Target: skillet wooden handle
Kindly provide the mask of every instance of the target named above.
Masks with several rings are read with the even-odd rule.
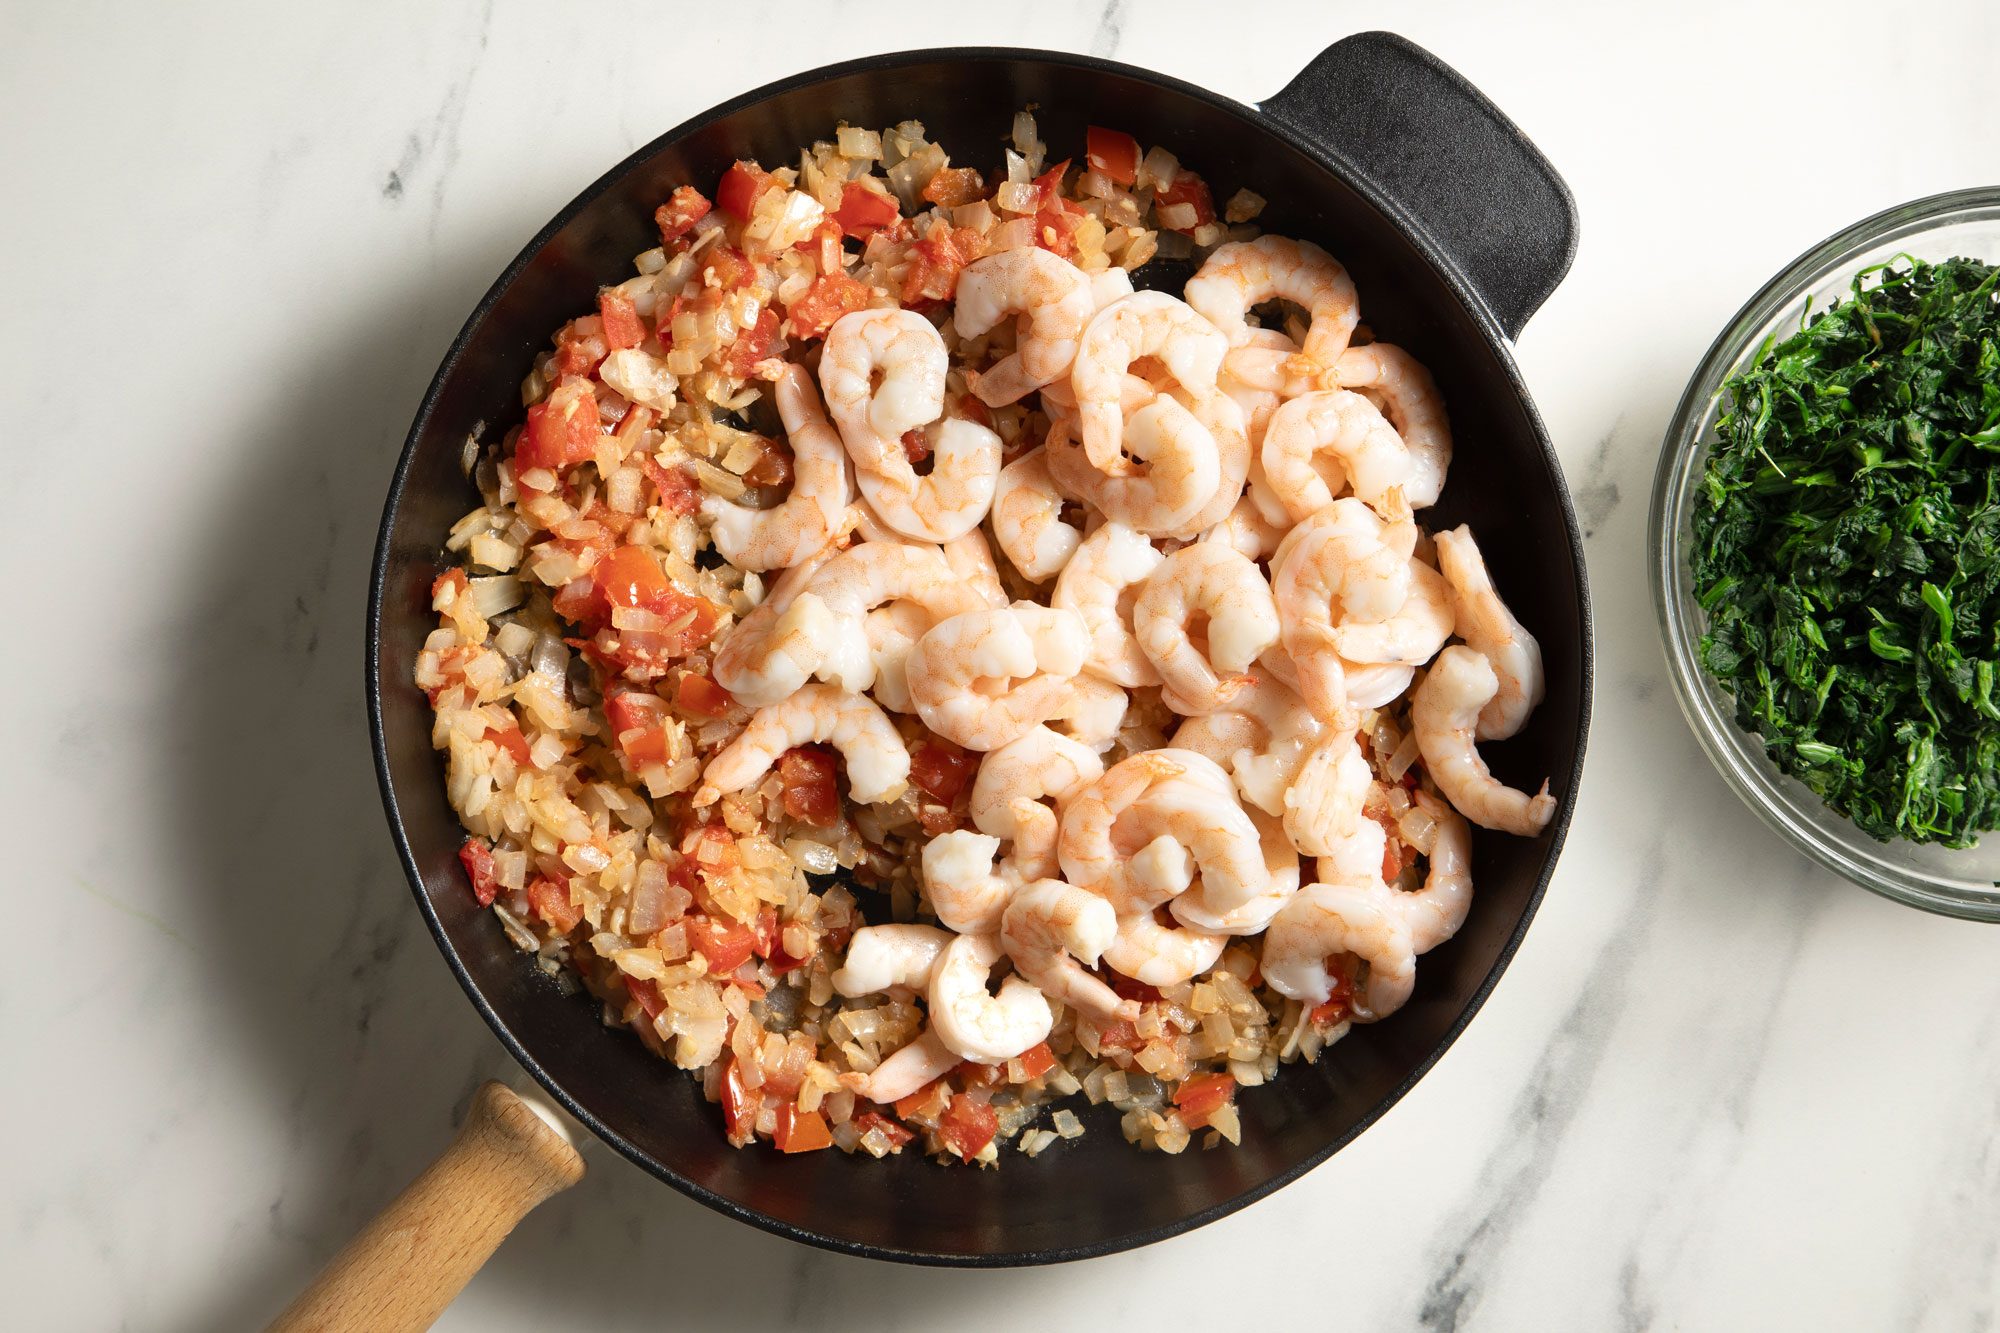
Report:
[[[521,1098],[497,1082],[487,1082],[474,1095],[465,1121],[449,1146],[328,1263],[302,1294],[269,1326],[273,1333],[323,1333],[334,1330],[402,1331],[428,1329],[520,1220],[539,1203],[581,1180],[585,1163],[568,1141]]]

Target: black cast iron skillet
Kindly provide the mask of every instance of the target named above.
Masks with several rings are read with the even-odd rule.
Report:
[[[881,1258],[933,1264],[1006,1265],[1067,1261],[1149,1243],[1221,1217],[1294,1179],[1356,1137],[1415,1083],[1470,1020],[1518,945],[1551,873],[1576,796],[1590,702],[1590,630],[1580,534],[1551,448],[1508,345],[1568,269],[1576,224],[1567,188],[1522,134],[1453,71],[1402,39],[1378,32],[1341,40],[1256,108],[1135,67],[1061,53],[987,49],[935,50],[869,58],[783,79],[702,115],[644,147],[588,188],[529,243],[483,299],[450,349],[417,415],[388,497],[371,589],[367,686],[384,804],[419,904],[448,963],[498,1036],[547,1091],[608,1144],[670,1185],[732,1216],[804,1242]],[[1497,772],[1520,784],[1550,778],[1562,814],[1538,840],[1482,834],[1474,840],[1475,908],[1458,938],[1422,959],[1415,998],[1389,1021],[1356,1030],[1316,1066],[1288,1066],[1274,1083],[1242,1094],[1243,1146],[1163,1158],[1126,1145],[1108,1114],[1086,1117],[1092,1132],[1031,1159],[1008,1153],[1001,1171],[944,1169],[910,1152],[882,1161],[830,1151],[793,1157],[730,1147],[695,1081],[600,1022],[594,1004],[557,994],[473,902],[454,856],[463,836],[447,802],[425,698],[410,682],[411,665],[434,620],[427,597],[447,528],[477,501],[457,462],[468,430],[512,425],[520,381],[554,328],[593,302],[598,286],[628,276],[631,256],[653,244],[652,209],[679,183],[707,187],[738,156],[785,163],[840,122],[876,127],[915,117],[962,163],[996,162],[1014,111],[1033,104],[1052,157],[1079,156],[1087,123],[1121,128],[1167,148],[1210,181],[1219,202],[1244,185],[1267,197],[1266,229],[1320,242],[1351,269],[1375,334],[1407,347],[1432,369],[1447,399],[1458,448],[1432,528],[1471,522],[1506,596],[1546,650],[1549,696],[1522,737],[1489,750]]]

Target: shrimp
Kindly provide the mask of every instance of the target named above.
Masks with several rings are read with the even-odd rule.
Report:
[[[1251,668],[1247,682],[1220,711],[1187,719],[1173,734],[1172,746],[1201,753],[1230,771],[1242,799],[1269,815],[1284,815],[1287,792],[1325,727],[1294,691],[1266,669]]]
[[[1449,589],[1443,577],[1428,565],[1413,557],[1410,564],[1410,595],[1393,616],[1379,622],[1336,625],[1333,631],[1333,648],[1345,661],[1362,664],[1380,664],[1412,667],[1429,661],[1452,635],[1455,623]]]
[[[858,487],[881,522],[901,533],[928,541],[947,542],[974,529],[989,509],[1001,462],[1001,441],[991,430],[962,418],[948,418],[933,433],[934,462],[929,476],[918,476],[903,446],[903,436],[938,419],[943,412],[948,356],[942,337],[924,316],[898,308],[850,312],[828,330],[819,370],[827,404],[855,466]]]
[[[1266,561],[1275,553],[1287,529],[1268,520],[1253,495],[1246,493],[1222,521],[1202,535],[1201,541],[1220,543],[1254,561]]]
[[[1163,697],[1177,713],[1198,714],[1221,708],[1246,680],[1243,674],[1260,655],[1280,640],[1277,606],[1262,574],[1248,558],[1220,542],[1197,542],[1172,553],[1146,581],[1133,607],[1134,636],[1163,679]]]
[[[1480,826],[1522,836],[1534,836],[1548,826],[1557,808],[1546,781],[1533,797],[1495,780],[1474,744],[1474,731],[1483,708],[1499,693],[1497,674],[1485,657],[1469,647],[1453,645],[1440,654],[1413,695],[1410,723],[1426,768],[1441,793],[1463,816]]]
[[[1388,834],[1382,824],[1372,818],[1360,818],[1350,831],[1334,840],[1331,851],[1317,859],[1317,877],[1321,883],[1388,889],[1382,878]]]
[[[967,266],[959,276],[954,313],[955,330],[962,339],[983,336],[1009,314],[1019,316],[1016,350],[986,371],[970,377],[975,396],[992,408],[1012,403],[1029,393],[1070,373],[1084,329],[1097,308],[1090,278],[1069,262],[1035,246],[989,254]]]
[[[767,672],[771,686],[816,676],[857,694],[873,687],[878,659],[868,635],[867,614],[888,602],[908,601],[922,608],[932,623],[984,604],[977,590],[952,577],[950,566],[937,546],[906,541],[859,543],[824,562],[795,597],[772,632],[775,638],[786,623],[796,621],[808,630],[784,640],[784,672]],[[718,675],[718,682],[735,689]]]
[[[959,935],[947,945],[933,970],[928,996],[932,1027],[941,1042],[964,1059],[989,1065],[1015,1057],[1046,1039],[1053,1027],[1053,1015],[1041,991],[1018,975],[1006,977],[997,994],[988,991],[988,974],[1004,954],[994,937]]]
[[[1263,471],[1292,521],[1303,520],[1332,501],[1343,482],[1352,487],[1355,496],[1392,522],[1409,515],[1402,489],[1414,473],[1409,451],[1378,409],[1360,394],[1338,389],[1309,393],[1286,402],[1272,414],[1259,451]]]
[[[850,1073],[842,1076],[842,1085],[857,1095],[882,1105],[887,1105],[915,1093],[953,1069],[960,1063],[960,1056],[940,1040],[933,1028],[926,1028],[919,1037],[887,1057],[867,1075]]]
[[[1107,898],[1122,916],[1158,905],[1174,894],[1148,866],[1160,864],[1162,849],[1154,848],[1135,870],[1134,855],[1165,835],[1181,845],[1191,857],[1208,902],[1220,913],[1247,903],[1265,889],[1268,876],[1257,830],[1235,799],[1231,778],[1210,760],[1189,751],[1162,749],[1137,754],[1111,767],[1102,777],[1077,793],[1062,811],[1057,855],[1066,880]]]
[[[1134,289],[1129,272],[1121,267],[1114,266],[1096,273],[1086,275],[1090,281],[1094,311],[1100,311],[1115,301],[1133,294]]]
[[[1450,589],[1456,632],[1491,664],[1499,687],[1493,699],[1482,709],[1475,733],[1480,739],[1497,740],[1517,735],[1546,692],[1542,655],[1537,640],[1513,616],[1495,590],[1482,555],[1468,526],[1435,535],[1439,567]]]
[[[825,549],[832,541],[853,498],[848,459],[839,435],[827,419],[809,375],[800,367],[789,364],[775,385],[774,397],[794,455],[794,481],[787,499],[773,508],[757,510],[714,495],[704,497],[703,508],[712,518],[711,536],[716,549],[734,566],[755,571],[791,567]]]
[[[1140,291],[1112,303],[1092,317],[1084,331],[1071,374],[1071,386],[1076,398],[1084,453],[1091,467],[1110,476],[1126,470],[1126,433],[1130,425],[1122,408],[1124,381],[1131,364],[1143,357],[1156,358],[1175,382],[1198,396],[1216,393],[1217,379],[1228,344],[1223,334],[1183,301],[1160,291]]]
[[[990,934],[1000,928],[1001,915],[1020,880],[994,871],[1001,839],[965,830],[950,830],[925,843],[920,858],[925,895],[937,917],[948,929],[963,934]]]
[[[968,814],[981,833],[1012,842],[1008,865],[1022,881],[1055,875],[1059,810],[1077,791],[1103,774],[1103,760],[1085,744],[1038,725],[1017,739],[988,753],[979,765],[968,799]]]
[[[1048,996],[1099,1019],[1138,1017],[1138,1003],[1121,999],[1113,989],[1087,971],[1115,941],[1119,922],[1109,902],[1057,879],[1044,878],[1022,886],[1007,905],[1000,930],[1000,942],[1021,974]]]
[[[1095,676],[1079,675],[1071,680],[1068,697],[1047,720],[1050,724],[1063,726],[1067,737],[1100,753],[1110,748],[1118,738],[1130,701],[1126,691],[1112,682]]]
[[[1273,558],[1273,589],[1281,619],[1283,644],[1301,694],[1318,717],[1333,725],[1351,725],[1353,705],[1347,694],[1345,669],[1335,643],[1335,624],[1386,620],[1407,602],[1415,563],[1411,558],[1416,532],[1413,523],[1386,524],[1360,501],[1350,497],[1334,501],[1294,528]]]
[[[1058,578],[1050,604],[1080,614],[1092,639],[1086,671],[1127,688],[1158,684],[1160,675],[1143,653],[1131,629],[1133,610],[1141,586],[1165,559],[1147,539],[1122,523],[1107,522],[1085,538]]]
[[[1264,891],[1226,911],[1215,911],[1203,887],[1174,898],[1169,911],[1181,924],[1206,932],[1227,935],[1252,935],[1262,932],[1300,887],[1301,875],[1299,856],[1279,820],[1256,812],[1249,816],[1258,833],[1267,873]]]
[[[1410,931],[1414,952],[1422,955],[1453,937],[1467,918],[1471,906],[1470,835],[1466,819],[1425,792],[1416,792],[1417,805],[1435,820],[1434,840],[1428,854],[1429,868],[1423,889],[1398,894],[1392,899]]]
[[[721,795],[744,790],[762,779],[785,751],[807,743],[830,742],[843,756],[852,801],[864,804],[896,799],[907,787],[911,756],[895,726],[875,703],[863,696],[822,684],[807,684],[782,702],[759,709],[741,735],[709,761],[694,800],[696,807],[711,804]]]
[[[713,659],[713,677],[741,703],[754,708],[781,702],[809,680],[824,658],[826,645],[839,639],[842,627],[817,597],[798,604],[811,579],[832,559],[834,552],[823,551],[788,570],[775,581],[763,601],[726,634]]]
[[[1241,428],[1241,414],[1227,398],[1213,392],[1190,407],[1173,394],[1158,394],[1132,414],[1123,441],[1141,463],[1110,476],[1091,465],[1066,419],[1054,417],[1044,447],[1054,484],[1113,519],[1150,536],[1193,537],[1228,514],[1248,474],[1248,444]],[[1220,496],[1223,500],[1220,510],[1211,514]]]
[[[1228,943],[1229,936],[1162,922],[1154,911],[1146,910],[1119,917],[1117,935],[1103,954],[1103,961],[1117,973],[1156,987],[1176,986],[1213,969]]]
[[[1382,708],[1399,699],[1406,693],[1416,673],[1413,667],[1388,664],[1359,664],[1340,659],[1335,655],[1342,672],[1348,702],[1354,709]],[[1266,654],[1261,662],[1272,676],[1295,692],[1299,690],[1299,678],[1296,666],[1281,645]]]
[[[1301,354],[1311,374],[1334,368],[1359,322],[1358,294],[1344,267],[1317,245],[1269,234],[1250,241],[1226,244],[1213,251],[1185,288],[1187,302],[1226,336],[1233,349],[1252,342],[1247,316],[1253,307],[1278,298],[1304,308],[1310,320]]]
[[[992,750],[1020,737],[1038,724],[1058,715],[1070,704],[1070,680],[1080,672],[1089,649],[1089,636],[1082,619],[1073,612],[1022,603],[1005,609],[972,611],[940,621],[915,644],[906,667],[906,681],[919,715],[931,730],[968,749]]]
[[[876,702],[889,711],[904,714],[915,713],[915,707],[909,696],[905,675],[909,649],[934,622],[922,607],[912,602],[896,601],[868,611],[863,622],[874,676],[870,692]]]
[[[994,537],[1016,570],[1031,583],[1042,583],[1058,574],[1082,542],[1083,532],[1062,518],[1067,498],[1051,477],[1045,449],[1038,446],[1002,469],[996,487],[991,512]]]
[[[1373,774],[1352,729],[1329,729],[1303,758],[1291,785],[1284,792],[1282,817],[1286,833],[1300,852],[1315,857],[1333,854],[1340,839],[1352,833],[1361,821]]]
[[[1275,410],[1284,402],[1288,379],[1285,368],[1299,353],[1299,347],[1281,330],[1247,327],[1245,340],[1226,355],[1217,386],[1241,408],[1253,449],[1262,442]]]
[[[887,924],[861,927],[853,932],[842,967],[830,977],[835,992],[850,999],[899,987],[920,991],[926,990],[934,963],[952,937],[947,931],[920,924]]]
[[[1340,387],[1363,390],[1379,397],[1381,408],[1411,454],[1412,475],[1404,485],[1404,496],[1410,507],[1423,508],[1435,504],[1442,490],[1452,453],[1452,438],[1441,395],[1429,371],[1400,347],[1378,342],[1344,351],[1333,365],[1334,379]]]
[[[948,566],[955,578],[974,589],[988,607],[996,609],[1008,605],[1010,600],[1002,582],[990,547],[983,533],[976,527],[960,537],[943,543],[941,547]]]
[[[1368,976],[1355,1017],[1362,1021],[1379,1020],[1402,1006],[1415,986],[1415,954],[1410,933],[1380,887],[1321,883],[1303,889],[1278,912],[1265,933],[1261,964],[1262,974],[1275,991],[1311,1006],[1326,1002],[1332,993],[1332,979],[1325,964],[1330,954],[1355,954],[1369,964]]]

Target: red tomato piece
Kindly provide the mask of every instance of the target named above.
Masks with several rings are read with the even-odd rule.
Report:
[[[755,934],[752,928],[739,922],[700,915],[688,917],[688,937],[691,949],[706,959],[710,976],[730,973],[751,957],[754,949]]]
[[[1195,227],[1214,221],[1215,216],[1210,189],[1203,179],[1191,172],[1182,170],[1177,173],[1171,186],[1156,193],[1155,200],[1157,207],[1184,204],[1192,206],[1195,214]],[[1190,233],[1194,226],[1170,229]]]
[[[768,355],[771,344],[779,330],[778,316],[774,309],[767,305],[760,310],[755,324],[738,332],[725,357],[725,367],[738,378],[748,378],[757,363]]]
[[[651,554],[642,547],[628,545],[619,547],[598,561],[590,574],[599,594],[609,605],[652,610],[660,606],[676,593]]]
[[[884,190],[873,188],[859,181],[850,181],[844,187],[840,205],[833,216],[844,232],[864,240],[875,231],[891,226],[900,217],[899,202]]]
[[[811,236],[795,244],[793,249],[815,253],[816,260],[822,274],[838,273],[842,270],[844,255],[842,245],[843,233],[839,223],[833,217],[826,217],[814,230]]]
[[[716,245],[709,249],[704,267],[703,287],[712,286],[724,293],[752,284],[756,276],[756,267],[741,250],[725,245]]]
[[[498,886],[494,876],[493,859],[489,844],[482,839],[468,838],[459,849],[458,856],[468,876],[474,896],[480,907],[490,906],[497,896]]]
[[[874,301],[874,289],[842,272],[827,272],[816,278],[804,294],[789,307],[789,326],[792,336],[799,338],[822,338],[830,327],[844,315],[868,308]]]
[[[653,485],[661,507],[671,513],[685,515],[697,512],[700,506],[700,486],[688,469],[678,466],[669,468],[660,464],[653,455],[641,452],[637,458],[638,464]]]
[[[1120,185],[1129,186],[1134,184],[1141,155],[1138,141],[1130,134],[1089,125],[1086,132],[1086,157],[1090,168]]]
[[[942,805],[953,806],[967,789],[978,767],[978,757],[948,741],[934,737],[920,743],[911,754],[911,782],[925,794]]]
[[[805,745],[786,751],[780,758],[778,766],[783,789],[783,804],[787,815],[819,827],[828,827],[838,822],[840,806],[836,780],[837,764],[833,751],[825,745]]]
[[[984,197],[985,188],[982,176],[975,168],[946,168],[937,171],[920,194],[925,201],[949,208],[967,204]]]
[[[641,1007],[649,1019],[656,1018],[665,1010],[666,1005],[656,983],[649,979],[638,978],[627,975],[622,978],[627,991]]]
[[[758,442],[758,457],[742,475],[746,483],[758,488],[781,487],[790,484],[794,475],[794,463],[791,451],[776,441],[759,437]]]
[[[716,203],[723,211],[741,221],[747,220],[752,214],[757,198],[774,183],[755,161],[738,160],[723,175],[717,187]]]
[[[1352,1012],[1352,978],[1343,970],[1333,973],[1332,989],[1328,999],[1311,1010],[1309,1017],[1314,1024],[1332,1025],[1342,1021]]]
[[[1057,1060],[1047,1042],[1043,1041],[1019,1056],[1026,1076],[1030,1079],[1040,1078],[1056,1066]]]
[[[654,216],[660,233],[663,246],[672,247],[711,211],[712,203],[700,192],[689,186],[680,186],[674,190],[667,203],[658,208]]]
[[[605,342],[608,348],[615,350],[635,347],[645,340],[646,330],[630,297],[615,288],[605,288],[599,293],[599,308]]]
[[[519,725],[512,725],[503,729],[493,727],[489,725],[485,734],[486,739],[493,740],[514,757],[517,764],[523,767],[531,766],[530,747]]]
[[[1187,1127],[1196,1128],[1205,1125],[1218,1109],[1232,1099],[1236,1084],[1234,1078],[1227,1074],[1214,1074],[1187,1079],[1177,1088],[1173,1096],[1173,1101]]]
[[[953,298],[960,271],[983,252],[984,240],[978,233],[968,229],[939,227],[929,236],[914,243],[901,294],[902,305],[909,306],[923,303],[948,301]]]
[[[730,693],[707,676],[688,672],[681,675],[676,685],[675,706],[681,713],[706,718],[718,718],[725,715],[734,702]]]
[[[1064,258],[1071,258],[1077,250],[1075,235],[1085,215],[1064,207],[1044,209],[1036,214],[1034,242],[1036,246]]]
[[[1136,1050],[1141,1044],[1135,1025],[1131,1021],[1123,1019],[1112,1019],[1100,1025],[1098,1042],[1100,1049],[1119,1049]]]
[[[989,1104],[975,1101],[963,1093],[952,1099],[940,1123],[939,1130],[940,1137],[947,1147],[958,1154],[965,1161],[970,1161],[994,1139],[998,1126],[998,1115]]]
[[[610,350],[604,338],[601,316],[585,316],[572,321],[556,334],[555,370],[560,377],[592,375]]]
[[[546,876],[538,876],[528,884],[527,891],[531,913],[544,921],[559,934],[566,935],[575,928],[582,918],[582,908],[572,904],[568,882],[558,882]]]
[[[435,578],[431,587],[431,595],[434,602],[438,601],[445,590],[450,589],[456,597],[464,595],[469,590],[469,579],[463,568],[454,568],[444,572]]]
[[[922,462],[930,456],[932,451],[929,441],[921,428],[913,428],[900,436],[900,442],[907,459],[913,466]]]
[[[524,428],[517,444],[515,458],[517,470],[541,468],[556,472],[592,458],[602,425],[591,381],[575,375],[561,381],[548,397],[528,409]]]
[[[1114,990],[1121,998],[1135,1000],[1143,1004],[1159,1002],[1162,998],[1160,991],[1155,987],[1146,983],[1114,973],[1110,982]]]
[[[952,1076],[965,1088],[992,1088],[1006,1083],[1006,1064],[983,1064],[967,1060],[959,1063],[952,1072]]]
[[[1070,160],[1066,159],[1049,168],[1032,182],[1040,197],[1044,209],[1054,207],[1064,202],[1061,197],[1061,182],[1070,164]]]
[[[632,690],[617,690],[607,695],[605,701],[606,715],[614,740],[628,732],[658,724],[665,713],[665,701],[654,695]]]
[[[915,1139],[914,1133],[893,1119],[874,1111],[864,1111],[855,1116],[853,1122],[858,1132],[864,1135],[876,1130],[890,1143],[892,1151]]]
[[[752,1095],[742,1082],[738,1061],[732,1056],[725,1067],[721,1089],[721,1102],[727,1139],[734,1146],[743,1147],[755,1139],[754,1127],[761,1099]]]
[[[894,1107],[896,1114],[900,1117],[908,1118],[928,1103],[939,1090],[939,1082],[933,1082],[895,1102]]]
[[[832,1138],[824,1117],[818,1111],[799,1111],[794,1104],[786,1103],[778,1107],[773,1142],[782,1153],[797,1153],[824,1149],[831,1146]]]

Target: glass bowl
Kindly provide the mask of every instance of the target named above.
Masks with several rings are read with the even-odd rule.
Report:
[[[1903,253],[1930,261],[1962,256],[2000,264],[2000,188],[1980,188],[1932,196],[1873,215],[1812,248],[1778,274],[1738,312],[1707,352],[1683,394],[1666,437],[1655,480],[1649,526],[1651,582],[1673,683],[1687,721],[1718,771],[1761,818],[1800,850],[1863,888],[1924,910],[1970,919],[2000,922],[2000,831],[1963,850],[1899,841],[1879,843],[1830,810],[1806,786],[1780,771],[1766,756],[1761,738],[1736,726],[1732,699],[1701,667],[1696,651],[1705,620],[1693,593],[1687,558],[1693,504],[1711,444],[1724,383],[1753,360],[1768,336],[1795,331],[1809,300],[1816,311],[1844,295],[1855,272]]]

